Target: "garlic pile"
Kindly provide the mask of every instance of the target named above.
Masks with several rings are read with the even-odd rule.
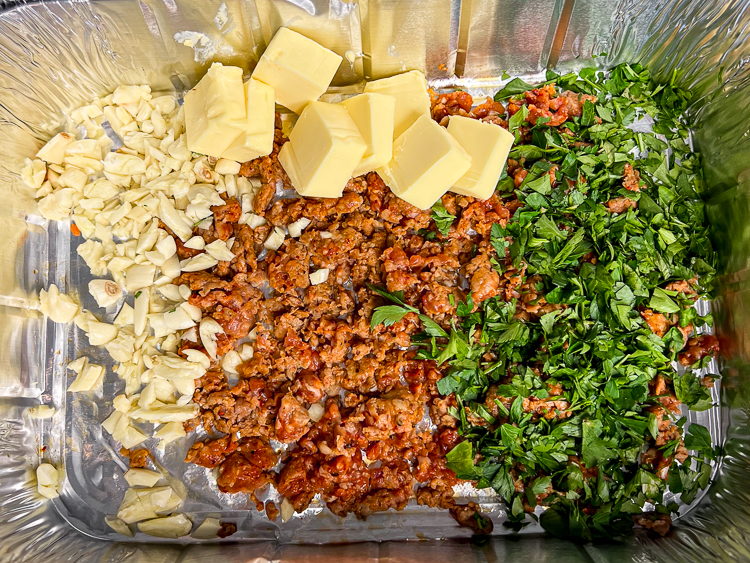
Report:
[[[121,86],[110,94],[72,112],[66,132],[57,134],[24,167],[21,178],[36,191],[39,211],[48,220],[72,219],[85,241],[76,250],[95,276],[113,278],[92,280],[88,288],[102,315],[80,310],[79,304],[53,286],[40,294],[41,310],[55,322],[73,322],[86,333],[91,345],[104,347],[116,363],[114,370],[125,382],[125,393],[112,400],[115,409],[102,426],[126,448],[133,448],[149,437],[132,423],[162,423],[155,435],[161,447],[186,434],[181,423],[196,416],[199,408],[192,401],[195,380],[204,374],[216,358],[216,337],[224,330],[211,318],[202,319],[200,309],[188,303],[190,288],[174,283],[181,273],[210,269],[220,261],[233,260],[232,239],[205,244],[202,238],[192,236],[193,226],[210,227],[213,220],[211,207],[224,204],[220,194],[238,198],[243,209],[240,223],[258,227],[266,221],[252,212],[252,201],[258,185],[239,175],[240,163],[192,154],[187,148],[183,112],[173,95],[153,97],[148,86]],[[78,375],[68,391],[89,391],[100,387],[105,369],[80,357],[67,367]],[[175,239],[159,226],[161,220],[187,247],[204,251],[188,260],[179,261]],[[186,360],[176,354],[182,339],[196,342],[199,337],[209,355],[193,349]],[[266,245],[277,249],[286,237],[285,231],[273,232]],[[223,361],[227,370],[235,372],[241,358],[236,351]],[[114,142],[106,133],[110,128],[124,145],[111,153]],[[105,313],[112,315],[120,308],[112,324],[100,320]],[[133,306],[125,302],[127,295],[133,295]]]

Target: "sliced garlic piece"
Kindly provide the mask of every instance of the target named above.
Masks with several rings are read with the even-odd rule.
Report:
[[[158,430],[154,435],[154,437],[160,439],[158,447],[163,450],[167,444],[186,436],[186,432],[182,423],[176,421],[167,423]]]
[[[314,272],[310,273],[310,284],[314,286],[314,285],[318,285],[327,281],[328,279],[330,270],[327,268],[322,268]]]
[[[133,532],[128,525],[123,521],[115,516],[109,515],[105,517],[105,523],[113,530],[117,533],[130,537],[134,536]]]
[[[209,269],[217,265],[218,261],[207,253],[203,253],[184,261],[181,264],[181,270],[184,272],[194,272]]]
[[[134,331],[136,336],[139,336],[143,334],[146,328],[147,320],[147,316],[149,311],[150,291],[147,287],[137,291],[134,306]]]
[[[274,251],[281,247],[284,242],[286,236],[283,230],[279,227],[275,227],[264,243],[264,247],[268,250]]]
[[[192,523],[183,513],[162,518],[158,518],[145,521],[138,523],[138,529],[142,532],[155,537],[175,539],[189,534],[192,527]]]
[[[204,317],[201,321],[199,331],[201,341],[206,351],[211,358],[211,359],[216,360],[217,356],[217,334],[224,334],[224,330],[219,323],[210,317]]]
[[[235,255],[230,249],[227,243],[218,238],[217,240],[205,246],[206,252],[212,257],[219,261],[230,261],[234,259]]]
[[[139,468],[130,468],[124,475],[125,479],[131,487],[139,486],[152,487],[162,478],[162,474],[157,472]]]
[[[96,321],[88,321],[86,332],[90,344],[94,346],[102,346],[108,343],[117,337],[119,330],[117,326]]]
[[[253,358],[254,353],[254,349],[252,345],[248,343],[245,343],[240,346],[238,351],[241,358],[243,362],[245,362]]]
[[[122,327],[122,326],[133,325],[134,321],[134,310],[129,304],[125,303],[122,307],[114,322],[115,325]]]
[[[198,343],[198,334],[197,329],[194,327],[182,333],[181,339],[189,342]]]
[[[57,470],[53,465],[46,463],[41,463],[36,470],[38,493],[49,499],[55,498],[59,496],[58,488],[59,484],[59,474]]]
[[[243,361],[239,354],[235,350],[231,350],[226,353],[222,359],[221,365],[223,370],[229,373],[234,374],[238,374],[237,368]]]
[[[195,326],[195,322],[182,307],[178,307],[168,312],[164,313],[164,320],[166,325],[169,329],[174,331],[187,329]]]
[[[55,284],[51,284],[47,291],[43,290],[40,291],[40,311],[47,316],[53,321],[59,323],[67,323],[73,320],[79,310],[79,306],[70,296],[60,292]]]
[[[302,232],[306,227],[310,225],[311,221],[310,219],[303,217],[298,220],[288,225],[289,235],[294,238],[297,238],[301,236]]]
[[[184,243],[184,247],[197,250],[203,250],[205,247],[205,242],[203,238],[199,236],[194,236]]]
[[[74,141],[74,137],[67,133],[63,132],[56,135],[36,153],[36,158],[37,158],[49,163],[61,165],[64,159],[66,147]]]
[[[191,535],[193,537],[197,539],[212,539],[217,537],[217,533],[221,530],[221,522],[216,518],[207,517]]]

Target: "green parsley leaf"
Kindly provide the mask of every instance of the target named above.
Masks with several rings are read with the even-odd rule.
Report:
[[[662,288],[655,288],[648,306],[650,308],[663,313],[670,314],[679,312],[680,308],[670,296]]]
[[[450,451],[446,455],[446,466],[450,469],[460,478],[468,479],[472,479],[476,474],[474,466],[474,454],[471,442],[467,441],[463,441],[458,444]]]
[[[511,97],[526,92],[534,87],[519,78],[514,78],[500,90],[495,94],[494,99],[496,101],[502,101]]]
[[[374,328],[382,323],[387,328],[403,319],[404,316],[412,311],[401,306],[395,305],[376,307],[371,318],[371,328]]]
[[[443,236],[447,236],[449,234],[450,228],[456,218],[456,217],[448,212],[442,203],[439,201],[432,206],[432,218],[435,223],[438,230]]]
[[[675,394],[678,400],[687,405],[691,410],[698,411],[710,409],[713,403],[709,392],[707,388],[701,385],[701,381],[692,371],[688,370],[681,376],[675,376],[673,381],[674,385]]]

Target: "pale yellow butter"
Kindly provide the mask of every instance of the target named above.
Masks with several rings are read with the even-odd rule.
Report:
[[[215,62],[194,89],[185,96],[184,105],[187,140],[187,146],[190,151],[219,158],[232,145],[243,132],[243,126],[246,120],[245,93],[242,82],[242,68],[224,65]]]
[[[367,148],[359,164],[353,174],[357,176],[370,172],[386,164],[391,160],[392,154],[394,120],[396,100],[393,96],[371,93],[365,93],[340,102],[348,111],[358,128],[363,138],[367,144]]]
[[[355,123],[343,105],[320,102],[311,102],[303,111],[289,137],[289,141],[284,144],[279,154],[279,160],[297,191],[303,196],[333,198],[342,196],[343,189],[361,160],[367,146]]]
[[[393,158],[389,163],[378,171],[384,181],[398,197],[423,210],[428,209],[452,187],[471,167],[471,157],[447,131],[428,116],[422,116],[402,135],[393,143]]]
[[[240,162],[246,162],[270,154],[273,148],[275,111],[275,100],[273,87],[251,78],[244,85],[246,105],[246,118],[244,124],[243,131],[222,155],[222,157]]]
[[[367,93],[376,93],[390,95],[396,99],[394,127],[394,139],[401,135],[423,115],[430,116],[430,100],[427,90],[427,83],[423,73],[416,71],[411,71],[399,75],[366,83],[364,90]]]
[[[471,168],[454,184],[450,191],[484,200],[489,198],[493,193],[506,162],[514,141],[514,136],[505,129],[497,125],[486,123],[466,117],[453,115],[450,119],[447,130],[472,158]]]
[[[263,54],[251,77],[272,86],[275,90],[276,102],[299,114],[309,102],[317,100],[328,88],[342,60],[340,56],[301,34],[282,27],[276,33]]]

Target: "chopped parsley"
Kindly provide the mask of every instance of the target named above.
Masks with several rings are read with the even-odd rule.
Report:
[[[439,201],[432,206],[432,218],[438,230],[443,236],[447,236],[449,234],[450,228],[456,218],[457,217],[448,212],[442,203]]]
[[[500,275],[508,267],[525,268],[525,280],[538,275],[537,290],[551,310],[528,320],[517,317],[517,300],[506,301],[502,295],[482,301],[475,311],[471,294],[459,305],[449,334],[398,295],[378,292],[394,304],[376,308],[371,324],[393,324],[409,313],[419,314],[427,334],[416,340],[420,358],[437,362],[444,374],[437,387],[442,395],[454,394],[457,406],[452,411],[464,441],[447,454],[447,464],[461,478],[477,481],[478,488],[492,487],[508,505],[508,526],[518,530],[536,516],[525,511],[525,506],[547,505],[539,521],[552,535],[585,540],[612,538],[628,532],[648,501],[662,514],[677,511],[677,503],[665,501],[667,488],[689,504],[709,482],[712,462],[718,454],[705,427],[681,419],[675,423],[692,455],[682,463],[672,460],[666,480],[639,457],[648,448],[657,448],[668,459],[679,446],[679,435],[658,448],[655,444],[661,422],[654,413],[661,397],[653,394],[653,382],[660,376],[679,401],[696,411],[711,408],[711,396],[692,369],[680,374],[673,367],[684,341],[680,326],[711,326],[711,317],[697,314],[692,296],[666,288],[670,282],[690,281],[699,298],[710,297],[716,260],[708,237],[704,206],[699,194],[704,183],[699,154],[692,152],[688,124],[683,116],[691,95],[671,83],[657,84],[642,66],[623,64],[606,73],[590,68],[561,76],[549,71],[546,84],[598,98],[583,102],[581,115],[569,118],[561,127],[549,127],[545,118],[530,126],[524,106],[510,120],[509,128],[525,143],[515,145],[510,158],[523,160],[528,174],[517,189],[509,176],[500,177],[498,194],[523,203],[505,226],[493,224],[490,242],[500,257],[493,264]],[[675,320],[662,337],[651,330],[640,313],[647,309]],[[496,94],[495,101],[512,99],[533,87],[515,78]],[[445,235],[455,218],[439,203],[432,212],[438,231]],[[640,191],[626,191],[622,181],[627,164],[640,174]],[[605,205],[618,197],[637,201],[637,206],[612,214]],[[548,399],[546,410],[534,412],[523,405]],[[633,123],[652,120],[651,133]],[[555,188],[549,177],[554,166]]]

